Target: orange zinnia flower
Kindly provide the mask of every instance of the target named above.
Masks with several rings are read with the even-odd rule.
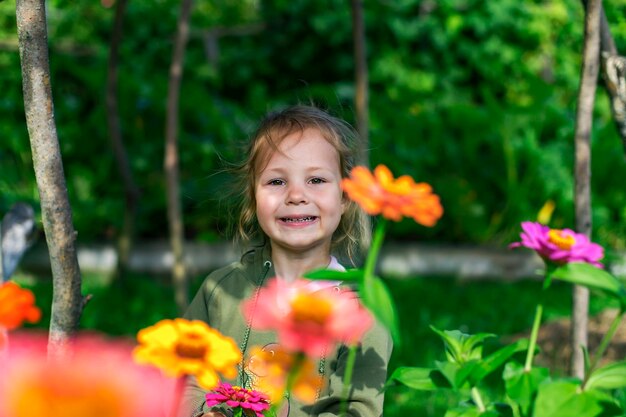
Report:
[[[20,327],[24,321],[34,323],[40,320],[41,316],[41,312],[39,308],[34,305],[35,298],[31,290],[23,289],[15,282],[10,281],[0,285],[0,326],[10,330]]]
[[[367,214],[374,215],[382,214],[385,218],[399,222],[403,217],[411,217],[418,223],[425,226],[433,227],[444,212],[438,196],[432,193],[432,187],[426,183],[417,183],[409,176],[405,175],[395,179],[389,169],[383,165],[378,165],[372,174],[366,167],[358,166],[351,171],[350,178],[343,179],[341,184],[344,191],[348,194],[349,198],[358,203]]]
[[[137,338],[140,344],[133,352],[135,360],[139,363],[153,365],[161,369],[169,376],[176,377],[187,375],[195,375],[199,385],[208,390],[215,388],[219,381],[218,372],[229,378],[234,378],[237,373],[237,365],[242,359],[242,354],[232,338],[226,337],[202,321],[196,320],[174,319],[176,320],[162,320],[154,325],[139,331]]]
[[[293,381],[289,391],[303,403],[308,404],[313,403],[323,385],[323,381],[312,360],[303,354],[289,352],[277,345],[273,345],[272,348],[253,347],[251,351],[251,358],[246,369],[253,374],[254,388],[268,395],[271,403],[276,404],[280,403],[287,389],[287,380]]]

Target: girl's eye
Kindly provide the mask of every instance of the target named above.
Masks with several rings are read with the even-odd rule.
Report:
[[[275,186],[283,185],[284,183],[284,181],[279,179],[273,179],[269,181],[268,180],[268,185],[277,185]]]
[[[311,184],[321,184],[327,181],[323,180],[325,179],[319,178],[312,178],[310,181]]]

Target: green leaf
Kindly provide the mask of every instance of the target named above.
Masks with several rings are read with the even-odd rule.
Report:
[[[447,411],[444,417],[477,417],[481,415],[479,410],[477,408],[473,407],[470,408],[468,407],[464,408],[461,408],[451,409]]]
[[[515,414],[511,405],[504,403],[494,403],[493,406],[497,412],[498,416],[505,417],[514,417]]]
[[[481,333],[473,335],[465,334],[458,330],[440,330],[431,325],[431,329],[443,339],[448,360],[461,365],[471,360],[478,360],[482,358],[482,347],[483,343],[486,338],[494,337],[497,335],[485,333]]]
[[[445,415],[445,417],[498,417],[507,416],[510,414],[502,414],[498,411],[494,410],[487,410],[481,413],[475,406],[467,406],[448,410]]]
[[[448,361],[455,363],[460,364],[461,360],[461,355],[462,345],[461,341],[464,334],[458,330],[449,331],[447,330],[440,330],[430,324],[430,328],[441,337],[444,343],[446,354]]]
[[[585,390],[592,389],[617,389],[626,387],[626,361],[613,363],[598,369],[593,372],[588,379],[585,385]]]
[[[587,263],[576,262],[567,264],[557,268],[550,274],[551,278],[557,279],[590,288],[604,291],[618,298],[623,301],[626,300],[626,290],[619,280],[605,270],[595,267]]]
[[[324,269],[317,269],[304,274],[304,277],[314,280],[324,280],[347,281],[360,281],[363,277],[363,269],[350,269],[346,271],[340,271]]]
[[[435,365],[437,369],[441,374],[447,381],[451,387],[455,389],[460,389],[464,387],[458,384],[459,378],[456,376],[460,368],[456,363],[447,361],[445,362],[435,361]]]
[[[490,354],[477,364],[470,377],[472,385],[476,385],[485,377],[497,369],[509,359],[513,355],[518,352],[526,350],[528,347],[528,339],[521,339],[511,344],[506,346]]]
[[[389,379],[388,384],[393,381],[396,381],[410,388],[418,390],[427,391],[435,390],[439,387],[431,380],[431,375],[434,369],[427,368],[405,367],[398,367],[393,373]]]
[[[470,377],[474,371],[474,369],[478,366],[479,362],[478,360],[473,360],[464,363],[458,370],[456,374],[456,378],[455,385],[461,387],[467,383],[471,387],[475,386]]]
[[[449,389],[454,388],[452,384],[446,375],[444,375],[439,369],[435,369],[431,372],[430,377],[432,381],[437,387],[441,388],[445,388]]]
[[[482,354],[483,344],[485,339],[490,338],[496,337],[496,334],[482,333],[477,333],[479,334],[470,335],[462,341],[462,355],[465,360],[478,360],[482,358]]]
[[[560,380],[541,384],[539,387],[534,409],[533,417],[595,417],[601,414],[605,407],[609,406],[614,406],[612,398],[603,392],[595,390],[580,391],[580,381],[576,380]]]
[[[376,317],[390,332],[395,343],[399,346],[401,343],[400,333],[398,327],[397,315],[394,302],[387,288],[381,279],[377,277],[371,277],[370,284],[364,283],[361,290],[362,299],[363,303]]]
[[[522,365],[516,362],[510,362],[506,364],[502,377],[505,383],[506,394],[519,405],[523,415],[528,415],[530,410],[538,388],[540,384],[549,379],[550,374],[550,370],[546,368],[534,367],[527,373]]]
[[[588,349],[586,346],[581,346],[581,349],[583,353],[584,364],[585,374],[588,372],[590,366],[591,360],[590,362],[590,357]]]

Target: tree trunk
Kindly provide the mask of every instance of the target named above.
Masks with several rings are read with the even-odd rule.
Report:
[[[169,229],[170,227],[170,241],[174,259],[172,271],[172,276],[175,293],[175,300],[180,312],[184,312],[188,305],[188,286],[184,261],[184,234],[179,185],[179,163],[177,142],[178,126],[178,108],[185,50],[189,32],[189,21],[192,5],[192,0],[182,0],[169,77],[169,86],[167,102],[166,129],[165,165]]]
[[[587,5],[585,15],[585,32],[583,58],[576,119],[575,140],[575,205],[576,227],[578,232],[591,236],[591,192],[590,188],[591,164],[590,138],[591,134],[593,111],[599,67],[600,29],[600,18],[602,7],[602,0],[590,0]],[[589,292],[585,287],[574,286],[573,294],[572,338],[571,336],[572,350],[571,374],[582,379],[584,375],[584,357],[581,347],[587,347],[587,335]]]
[[[355,71],[355,95],[356,125],[360,138],[360,142],[358,160],[358,164],[369,166],[369,153],[368,100],[368,72],[366,50],[366,45],[365,28],[363,16],[363,0],[351,0],[352,12]]]
[[[626,92],[625,88],[626,80],[626,58],[618,56],[618,52],[610,30],[610,28],[604,10],[601,10],[600,23],[600,35],[601,39],[600,43],[603,81],[611,103],[611,110],[617,131],[621,138],[624,151],[626,154]],[[585,0],[582,4],[586,4]]]
[[[124,185],[125,195],[125,205],[123,225],[118,237],[118,264],[116,270],[116,275],[119,279],[128,268],[129,258],[134,238],[135,220],[140,193],[134,179],[122,137],[120,122],[117,91],[118,87],[118,71],[119,49],[123,32],[123,18],[128,0],[117,0],[113,28],[111,36],[107,75],[106,110],[110,139],[118,169]]]
[[[81,277],[75,249],[76,233],[73,228],[71,208],[69,202],[54,118],[52,94],[50,81],[45,4],[44,0],[17,0],[16,5],[17,26],[23,83],[24,105],[36,179],[41,204],[43,223],[50,259],[53,278],[53,294],[48,351],[50,356],[57,357],[66,355],[70,338],[76,330],[83,307],[83,301],[81,295]]]

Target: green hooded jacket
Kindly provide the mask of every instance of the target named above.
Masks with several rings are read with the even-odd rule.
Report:
[[[241,261],[212,272],[205,280],[192,301],[184,317],[191,320],[202,320],[221,333],[234,339],[243,353],[245,364],[248,359],[250,349],[254,346],[266,347],[277,343],[276,333],[253,330],[243,316],[241,307],[242,301],[254,296],[257,290],[275,275],[271,259],[269,248],[266,246],[253,249],[242,256]],[[380,324],[376,324],[366,334],[357,350],[348,405],[348,416],[363,417],[378,417],[382,415],[384,395],[382,390],[387,378],[387,366],[392,350],[392,343],[388,332]],[[280,417],[331,416],[339,416],[343,384],[343,375],[348,354],[348,348],[341,346],[318,362],[318,371],[326,382],[313,405],[303,405],[294,398],[285,399],[287,406],[281,408]],[[205,403],[206,391],[199,387],[193,377],[189,378],[185,387],[181,417],[194,417],[209,411]],[[249,375],[240,370],[239,376],[233,384],[250,388]]]

